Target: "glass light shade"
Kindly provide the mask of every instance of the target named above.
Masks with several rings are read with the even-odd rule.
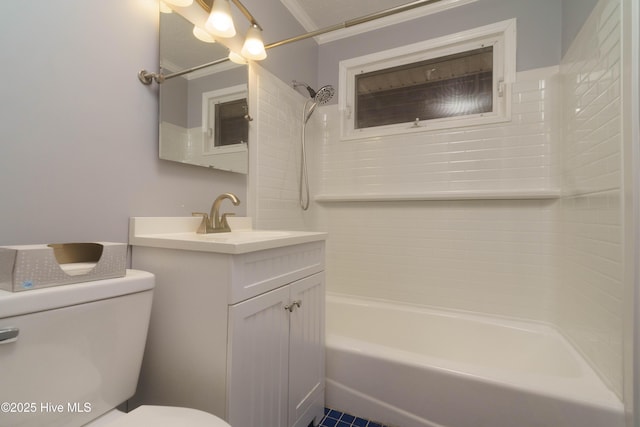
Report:
[[[215,43],[215,40],[213,36],[206,31],[201,28],[197,26],[194,26],[193,31],[193,35],[199,40],[208,43]]]
[[[242,56],[236,52],[230,51],[228,57],[231,62],[238,64],[247,64],[247,60]]]
[[[248,59],[257,60],[264,60],[267,56],[262,38],[261,31],[256,25],[252,25],[247,32],[244,44],[241,51],[242,56]]]
[[[232,17],[231,16],[231,9],[228,0],[214,0],[211,10],[211,12],[204,27],[209,31],[216,36],[227,38],[235,36],[236,32]]]
[[[180,7],[185,7],[190,6],[193,2],[193,0],[162,0],[165,2],[168,4],[169,4]]]

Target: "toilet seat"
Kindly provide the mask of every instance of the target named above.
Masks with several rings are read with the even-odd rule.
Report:
[[[188,408],[176,407],[143,405],[124,415],[108,425],[108,427],[215,427],[231,427],[225,421],[211,414],[199,410]]]

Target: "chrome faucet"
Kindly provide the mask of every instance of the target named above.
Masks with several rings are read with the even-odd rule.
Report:
[[[192,213],[193,216],[202,216],[202,222],[196,232],[201,234],[210,233],[229,232],[231,231],[227,221],[227,216],[233,216],[233,213],[225,213],[220,216],[220,205],[224,199],[230,199],[234,206],[240,205],[240,200],[232,193],[223,193],[214,200],[209,215],[205,213],[197,212]]]

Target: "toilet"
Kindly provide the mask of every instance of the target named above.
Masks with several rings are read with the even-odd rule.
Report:
[[[33,427],[147,427],[230,427],[225,421],[209,413],[189,408],[144,405],[125,413],[115,409],[134,395],[145,345],[155,279],[151,273],[128,269],[124,277],[17,292],[0,291],[0,424],[10,426]]]

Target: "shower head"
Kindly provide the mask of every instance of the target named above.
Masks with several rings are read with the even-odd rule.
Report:
[[[327,103],[334,96],[335,92],[334,87],[330,85],[325,85],[318,90],[313,96],[313,98],[316,103],[323,104]]]
[[[317,106],[319,104],[324,104],[328,102],[333,97],[335,93],[335,89],[333,86],[329,85],[322,86],[317,92],[307,84],[303,82],[299,82],[294,80],[292,84],[294,88],[300,87],[304,87],[308,92],[311,99],[307,100],[305,104],[304,123],[306,123]]]
[[[326,103],[333,97],[335,93],[335,89],[330,85],[326,85],[322,87],[314,94],[312,103],[305,117],[305,123],[307,122],[315,109],[319,104],[321,105]],[[312,100],[306,101],[308,102]]]
[[[308,92],[310,97],[316,102],[320,104],[323,104],[327,102],[332,98],[335,93],[335,89],[330,85],[326,85],[322,87],[317,91],[316,91],[307,84],[303,82],[299,82],[294,80],[292,83],[293,87],[296,88],[301,86],[305,88]]]

